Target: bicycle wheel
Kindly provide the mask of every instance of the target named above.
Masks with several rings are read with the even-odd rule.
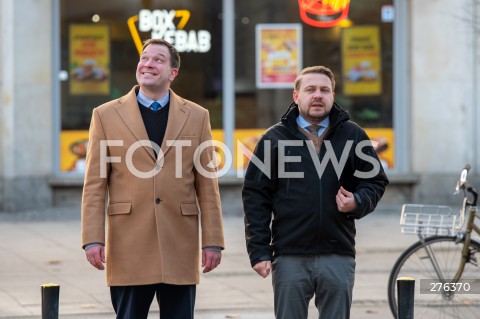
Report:
[[[398,259],[393,268],[390,275],[388,285],[388,296],[390,308],[396,319],[397,315],[397,291],[396,282],[399,277],[413,277],[416,281],[415,285],[414,306],[414,318],[432,318],[436,319],[453,318],[478,318],[480,311],[480,294],[463,294],[455,293],[448,296],[439,292],[432,294],[420,293],[420,279],[428,279],[434,281],[438,277],[432,263],[427,254],[427,248],[434,254],[444,279],[453,279],[460,262],[463,245],[463,240],[457,244],[455,237],[439,236],[435,236],[425,239],[424,243],[418,242],[409,247]],[[477,264],[475,257],[480,256],[480,243],[472,241],[470,247],[470,257],[465,266],[461,279],[464,280],[480,280],[480,268]]]

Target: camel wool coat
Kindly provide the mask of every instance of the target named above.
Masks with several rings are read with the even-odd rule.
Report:
[[[91,243],[103,243],[106,248],[106,280],[108,286],[121,286],[163,283],[172,284],[199,284],[200,258],[200,249],[209,246],[224,247],[222,217],[218,185],[214,170],[207,165],[214,159],[212,153],[213,146],[205,147],[203,152],[195,152],[199,145],[212,139],[208,110],[180,97],[170,90],[170,102],[167,126],[160,153],[157,160],[147,134],[136,97],[137,85],[127,95],[94,108],[90,127],[82,205],[82,247]]]

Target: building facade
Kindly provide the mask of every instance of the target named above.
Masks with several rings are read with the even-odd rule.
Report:
[[[174,92],[209,109],[214,137],[224,147],[220,167],[222,197],[239,209],[242,174],[248,154],[265,128],[277,122],[292,100],[292,82],[300,68],[312,65],[326,65],[336,74],[336,101],[349,112],[351,118],[365,128],[378,147],[379,154],[392,182],[384,199],[384,203],[422,202],[449,203],[456,200],[451,195],[459,171],[468,162],[476,173],[480,168],[480,127],[480,27],[479,23],[480,5],[479,0],[438,1],[408,0],[339,1],[269,0],[260,1],[214,0],[197,1],[187,0],[100,1],[88,0],[1,0],[0,5],[0,211],[13,211],[78,201],[82,186],[85,155],[91,111],[94,107],[128,92],[135,83],[135,69],[142,40],[151,37],[162,37],[173,43],[180,52],[182,59],[180,74],[172,85]]]

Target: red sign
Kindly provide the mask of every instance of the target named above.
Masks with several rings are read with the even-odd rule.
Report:
[[[300,16],[303,22],[315,27],[331,27],[337,25],[341,21],[347,18],[349,8],[350,0],[298,0],[300,12]]]

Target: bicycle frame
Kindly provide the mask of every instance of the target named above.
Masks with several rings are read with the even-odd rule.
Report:
[[[480,227],[475,224],[475,218],[480,216],[478,214],[477,200],[478,194],[476,190],[467,183],[466,178],[466,174],[465,172],[464,181],[460,181],[457,185],[457,189],[463,189],[465,193],[464,204],[463,202],[461,214],[465,216],[468,206],[468,213],[466,226],[464,230],[460,230],[457,234],[458,239],[464,238],[464,240],[461,259],[460,258],[459,266],[454,278],[444,278],[437,261],[435,255],[431,250],[431,247],[425,247],[428,257],[432,263],[439,280],[443,283],[449,282],[457,283],[461,278],[467,262],[472,262],[470,259],[470,252],[469,248],[472,240],[472,230],[480,236]],[[473,201],[468,201],[466,193],[467,191],[473,195]],[[419,234],[419,238],[421,242],[425,242],[426,235]],[[447,298],[454,293],[448,291],[443,293]]]
[[[455,189],[455,194],[463,190],[463,201],[459,214],[454,212],[451,207],[438,205],[403,204],[400,221],[403,233],[417,235],[419,240],[406,249],[399,257],[392,268],[388,282],[388,299],[391,311],[396,319],[398,315],[398,293],[396,286],[399,277],[416,276],[424,280],[420,287],[416,287],[414,292],[418,299],[414,312],[424,318],[450,318],[460,319],[477,317],[480,310],[480,296],[477,292],[468,293],[471,283],[478,287],[480,280],[480,262],[476,261],[480,253],[480,245],[476,234],[480,235],[480,223],[475,219],[480,217],[480,213],[477,204],[478,192],[467,182],[467,177],[470,166],[466,165],[461,173]],[[468,290],[451,289],[452,285],[456,286],[465,282],[469,286]],[[431,287],[433,281],[435,287]]]
[[[462,250],[462,257],[459,266],[459,268],[453,279],[455,283],[460,279],[464,269],[466,262],[470,262],[470,253],[469,249],[472,237],[472,230],[476,232],[476,233],[480,235],[480,228],[475,223],[475,218],[478,217],[478,207],[469,205],[469,212],[467,224],[464,234],[465,237],[464,246]]]

